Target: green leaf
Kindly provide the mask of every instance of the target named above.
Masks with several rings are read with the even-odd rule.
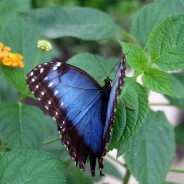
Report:
[[[0,66],[2,76],[13,86],[18,90],[21,94],[26,95],[29,93],[29,90],[26,83],[25,78],[25,77],[21,71],[17,68],[13,68],[4,66]]]
[[[184,15],[179,15],[177,16],[172,16],[168,18],[164,21],[162,22],[156,27],[155,28],[150,35],[148,43],[148,50],[150,51],[151,57],[152,62],[157,64],[159,68],[160,68],[165,71],[171,71],[180,69],[184,68],[184,61],[183,63],[184,57],[184,51],[183,53],[184,47]]]
[[[68,36],[76,37],[81,39],[90,40],[101,40],[108,39],[114,37],[117,31],[117,27],[110,17],[106,14],[98,10],[90,8],[68,7],[63,8],[58,6],[43,8],[26,12],[21,14],[26,23],[29,24],[42,35],[43,35],[49,38],[56,38]]]
[[[170,81],[172,86],[173,92],[174,90],[175,97],[180,98],[184,98],[184,92],[183,94],[184,90],[184,74],[182,73],[175,73],[177,74],[172,74],[168,75]]]
[[[126,144],[122,145],[121,152],[124,153],[127,165],[130,171],[136,178],[140,184],[159,184],[163,182],[166,175],[169,170],[171,164],[174,156],[175,149],[174,138],[174,134],[173,127],[170,125],[165,116],[162,112],[157,112],[149,111],[148,115],[145,122],[141,128],[133,138],[129,140]]]
[[[184,122],[181,123],[175,127],[175,138],[176,144],[184,144]]]
[[[119,154],[119,150],[120,146],[130,139],[130,137],[134,136],[137,131],[141,126],[145,120],[147,115],[148,109],[148,97],[146,93],[146,92],[142,86],[135,82],[130,78],[126,78],[125,83],[122,89],[123,89],[119,103],[117,108],[114,126],[113,129],[113,133],[110,142],[108,146],[109,149],[117,148],[118,150],[118,156]]]
[[[132,31],[143,48],[144,47],[145,47],[150,33],[155,25],[159,23],[161,20],[165,19],[168,15],[168,14],[167,10],[164,9],[165,5],[166,4],[156,3],[151,3],[153,4],[149,4],[143,7],[134,17],[132,25]]]
[[[142,81],[145,87],[146,87],[151,90],[159,93],[164,94],[171,96],[175,96],[174,93],[170,79],[168,74],[156,68],[150,68],[148,69],[147,69],[142,77]]]
[[[0,28],[2,27],[5,22],[9,22],[10,24],[9,20],[13,17],[16,16],[17,12],[22,11],[28,10],[30,7],[30,0],[24,0],[24,3],[22,3],[22,0],[18,0],[14,1],[10,0],[3,0],[5,1],[0,1]]]
[[[104,67],[104,69],[108,76],[110,72],[115,65],[116,65],[117,61],[115,61],[112,59],[106,59],[99,56],[96,56],[96,57],[92,54],[87,53],[83,53],[74,56],[66,62],[80,68],[88,73],[92,76],[97,80],[101,80],[105,78],[106,77],[104,72],[103,69]],[[99,63],[100,62],[101,63],[103,67],[103,68],[100,65]],[[103,83],[104,85],[104,80]],[[112,76],[111,78],[113,78]],[[115,69],[114,70],[115,72]],[[99,60],[99,62],[98,61]]]
[[[25,76],[33,67],[34,63],[40,52],[40,50],[36,47],[37,45],[37,41],[41,38],[42,38],[31,25],[27,24],[18,17],[15,17],[11,19],[11,25],[8,21],[3,28],[1,34],[2,39],[1,41],[6,45],[11,47],[13,53],[16,52],[22,54],[24,58],[23,59],[25,66],[23,69]],[[48,52],[44,52],[40,62],[46,61],[50,61],[52,57],[53,53],[56,57],[56,52],[54,49]]]
[[[1,76],[0,77],[0,85],[1,83],[0,87],[1,85],[0,90],[0,102],[3,101],[17,102],[18,100],[18,96],[19,96],[15,88],[9,85],[5,79]],[[7,92],[8,90],[8,94]]]
[[[161,0],[159,1],[165,5],[165,8],[167,8],[169,13],[171,14],[169,15],[179,14],[184,12],[184,1],[182,0]]]
[[[44,116],[42,112],[37,108],[32,106],[17,104],[11,103],[7,103],[3,102],[5,103],[0,103],[0,134],[2,134],[3,138],[10,148],[24,148],[39,149],[43,142],[44,133],[43,131],[44,125]]]
[[[139,48],[131,44],[123,42],[120,41],[120,44],[122,48],[124,54],[126,54],[126,59],[128,64],[137,71],[143,71],[148,64],[148,60],[142,49]]]
[[[20,183],[33,184],[37,183],[42,184],[46,184],[50,183],[57,184],[65,184],[67,164],[56,157],[52,155],[45,152],[38,151],[32,150],[15,150],[8,153],[7,153],[1,158],[0,159],[1,170],[0,171],[0,182],[1,184]]]
[[[84,172],[75,167],[71,168],[70,167],[70,171],[67,178],[67,182],[65,183],[70,184],[80,184],[78,183],[83,184],[91,184],[93,183],[91,179],[91,178],[88,177],[84,175]]]
[[[182,109],[183,111],[184,109],[184,92],[183,94],[184,88],[184,74],[182,73],[174,73],[176,74],[171,74],[170,73],[169,78],[171,82],[171,83],[173,90],[174,88],[175,98],[167,96],[166,97],[169,101],[171,105],[174,105]]]

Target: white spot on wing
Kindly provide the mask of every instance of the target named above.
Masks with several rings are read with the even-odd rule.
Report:
[[[54,71],[57,70],[58,67],[56,66],[54,67],[53,68]]]
[[[53,84],[51,81],[48,86],[49,87],[51,87]]]
[[[43,90],[41,93],[42,97],[44,94]]]
[[[31,71],[30,76],[33,76],[33,72],[32,73]]]
[[[35,79],[33,77],[31,81],[34,82],[35,82]]]
[[[56,65],[57,67],[61,66],[61,63],[59,61]]]
[[[40,71],[40,73],[43,73],[44,69],[45,68],[41,68]]]
[[[48,78],[49,77],[45,77],[44,80],[47,80]]]
[[[59,93],[58,90],[55,90],[54,95],[57,95]]]

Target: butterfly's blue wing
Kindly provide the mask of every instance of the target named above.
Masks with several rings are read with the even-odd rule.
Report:
[[[106,152],[106,145],[109,141],[110,137],[110,135],[113,125],[115,114],[118,98],[121,92],[122,86],[124,82],[126,66],[126,63],[125,56],[123,56],[119,65],[117,69],[117,70],[114,81],[113,85],[111,89],[109,100],[108,104],[106,117],[106,121],[103,134],[103,138],[104,142],[103,145],[104,145],[102,157],[100,161],[102,164],[103,162],[103,156],[105,156]]]
[[[75,160],[81,169],[85,169],[85,165],[88,155],[90,159],[91,171],[94,176],[95,168],[96,158],[100,159],[103,151],[103,133],[104,127],[101,121],[101,104],[102,106],[101,97],[101,87],[93,78],[83,71],[73,66],[59,62],[50,62],[39,65],[30,72],[27,77],[27,83],[30,89],[34,94],[42,103],[56,122],[58,126],[58,130],[61,135],[61,140],[64,145],[68,148],[70,154]],[[100,167],[104,167],[102,163]]]

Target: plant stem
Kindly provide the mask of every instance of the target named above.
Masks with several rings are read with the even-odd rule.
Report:
[[[123,163],[119,161],[113,157],[109,154],[107,154],[108,159],[109,158],[118,164],[124,167],[126,167],[126,164]]]
[[[149,103],[150,106],[174,106],[174,105],[166,103]]]
[[[57,137],[58,138],[52,139],[53,140],[43,142],[43,145],[45,145],[53,143],[58,141],[59,140],[61,139]]]
[[[33,66],[36,67],[38,64],[43,53],[43,50],[40,50],[40,52],[35,61]]]
[[[184,173],[184,170],[171,169],[170,170],[171,172],[180,173]]]
[[[128,184],[129,182],[129,181],[131,174],[129,170],[127,169],[123,182],[123,184]]]

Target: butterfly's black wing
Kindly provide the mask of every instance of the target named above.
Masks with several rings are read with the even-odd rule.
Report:
[[[69,153],[75,160],[77,165],[79,165],[79,168],[84,170],[87,157],[89,156],[90,160],[91,172],[93,176],[95,173],[95,168],[96,158],[100,159],[102,155],[103,149],[103,133],[104,127],[101,121],[101,92],[102,88],[90,75],[83,71],[75,67],[65,63],[59,62],[50,62],[39,65],[32,70],[27,76],[27,83],[30,89],[34,94],[38,98],[48,111],[49,113],[57,123],[59,131],[61,135],[61,140],[64,145],[68,148]]]

